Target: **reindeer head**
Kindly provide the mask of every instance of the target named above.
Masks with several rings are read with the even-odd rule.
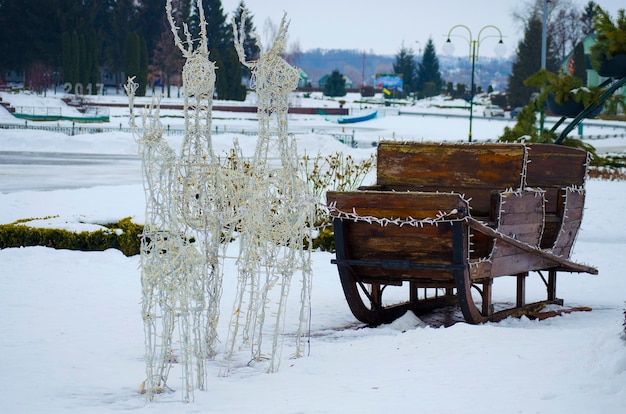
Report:
[[[184,91],[187,96],[196,96],[197,98],[212,97],[214,92],[215,84],[215,64],[209,60],[208,42],[206,28],[207,25],[201,0],[197,0],[197,4],[200,21],[200,40],[198,48],[194,51],[192,38],[186,23],[183,23],[183,27],[186,38],[187,47],[185,47],[178,33],[178,28],[175,23],[172,13],[172,0],[167,0],[166,7],[167,17],[174,37],[175,43],[186,59],[182,74]]]

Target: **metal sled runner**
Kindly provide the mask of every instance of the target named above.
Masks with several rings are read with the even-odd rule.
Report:
[[[468,323],[494,321],[535,311],[548,303],[563,304],[556,296],[557,272],[582,272],[597,274],[596,268],[572,262],[569,258],[582,218],[585,194],[584,187],[588,155],[585,151],[557,145],[541,144],[433,144],[382,142],[378,149],[377,184],[351,192],[327,192],[327,203],[333,220],[337,265],[344,293],[351,311],[359,321],[372,325],[391,322],[409,310],[419,314],[450,305],[458,305]],[[515,276],[515,303],[504,309],[496,309],[491,295],[494,277]],[[537,272],[546,286],[547,296],[544,300],[526,304],[525,283],[530,272]]]

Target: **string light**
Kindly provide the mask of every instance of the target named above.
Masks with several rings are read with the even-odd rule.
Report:
[[[166,11],[175,42],[186,60],[183,70],[184,115],[186,132],[179,156],[163,138],[164,129],[159,117],[160,102],[156,97],[143,112],[141,129],[136,125],[134,109],[135,92],[138,86],[131,77],[125,86],[129,98],[130,124],[142,155],[146,209],[146,219],[141,249],[142,311],[145,335],[146,380],[141,387],[152,402],[158,393],[172,390],[167,383],[172,365],[177,363],[181,370],[183,402],[192,401],[194,389],[206,389],[206,360],[216,356],[217,332],[227,246],[236,236],[239,240],[239,253],[236,258],[238,283],[220,375],[228,375],[236,350],[249,346],[252,362],[268,360],[268,372],[276,371],[280,363],[287,300],[293,275],[297,272],[302,275],[301,304],[294,356],[302,356],[310,306],[311,272],[310,248],[315,198],[298,174],[298,161],[295,139],[288,135],[288,96],[297,85],[300,72],[280,57],[286,41],[287,24],[284,17],[273,46],[254,63],[247,63],[240,48],[244,38],[236,37],[239,58],[253,70],[258,97],[259,135],[253,160],[245,160],[236,139],[228,156],[221,158],[214,153],[211,137],[211,116],[216,66],[209,59],[206,24],[201,0],[197,4],[200,21],[200,41],[195,51],[187,25],[183,24],[186,41],[181,41],[172,13],[171,0],[167,0]],[[278,155],[281,166],[271,167],[268,161]],[[269,334],[271,338],[267,346],[262,339]],[[269,324],[265,315],[272,315],[273,321]]]

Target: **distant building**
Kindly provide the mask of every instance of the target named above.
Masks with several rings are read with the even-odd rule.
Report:
[[[305,72],[301,69],[299,69],[300,73],[300,77],[298,81],[298,88],[300,88],[307,87],[309,83],[309,78],[306,72]]]
[[[593,68],[591,62],[591,57],[590,48],[596,43],[595,34],[589,34],[583,40],[582,39],[585,57],[585,66],[587,73],[587,86],[599,86],[606,78],[600,76]],[[573,75],[574,62],[575,58],[574,56],[575,50],[572,50],[565,58],[562,62],[559,68],[561,72],[569,75]],[[626,95],[626,85],[619,90],[621,95]]]

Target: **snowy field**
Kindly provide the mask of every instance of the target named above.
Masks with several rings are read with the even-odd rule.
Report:
[[[311,329],[306,358],[289,359],[292,347],[290,336],[295,330],[297,303],[291,303],[280,372],[266,375],[263,364],[249,366],[242,360],[228,378],[218,377],[219,357],[210,367],[208,391],[196,391],[194,403],[180,403],[180,374],[174,366],[168,385],[179,391],[159,397],[159,402],[150,404],[137,392],[145,374],[139,257],[124,257],[119,251],[83,252],[34,247],[0,250],[0,413],[106,413],[124,411],[148,413],[458,413],[624,413],[626,408],[626,341],[622,338],[626,287],[625,263],[626,227],[621,214],[626,196],[626,182],[589,181],[584,221],[573,254],[573,260],[597,266],[600,275],[560,274],[557,292],[568,307],[588,306],[592,312],[577,312],[541,321],[514,319],[477,326],[460,323],[448,328],[427,328],[411,313],[390,325],[363,329],[347,308],[331,253],[314,252]],[[38,225],[87,231],[131,215],[136,223],[144,223],[145,205],[138,149],[131,135],[123,132],[70,136],[52,132],[0,129],[0,224],[38,216]],[[467,114],[467,110],[440,108],[445,102],[437,100],[403,108],[402,112],[428,113],[432,116],[398,114],[398,108],[387,108],[374,120],[342,127],[317,115],[290,115],[290,128],[297,136],[299,152],[329,154],[340,150],[360,160],[376,151],[367,144],[383,139],[454,141],[467,139],[468,119],[451,115]],[[246,153],[254,150],[255,136],[238,135],[236,131],[256,129],[255,115],[215,112],[213,126],[233,132],[214,136],[216,149],[226,150],[236,136]],[[623,134],[619,137],[590,141],[601,152],[626,150],[623,123],[595,122],[585,126],[584,135]],[[481,106],[475,107],[474,140],[496,140],[510,120],[483,118]],[[62,106],[60,99],[49,96],[0,93],[13,106]],[[222,315],[230,314],[235,287],[235,265],[228,263],[224,286]],[[515,281],[500,278],[493,289],[498,299],[514,301]],[[339,102],[294,96],[296,106],[337,107]],[[348,148],[329,134],[353,133],[363,148]],[[111,125],[127,125],[128,108],[111,108]],[[164,124],[183,125],[180,111],[163,111]],[[529,282],[528,299],[543,297],[543,287]],[[14,118],[0,107],[0,123],[24,123]],[[125,97],[105,96],[101,100],[125,102]],[[181,137],[170,137],[171,146],[179,147]],[[357,110],[364,104],[346,103]]]

